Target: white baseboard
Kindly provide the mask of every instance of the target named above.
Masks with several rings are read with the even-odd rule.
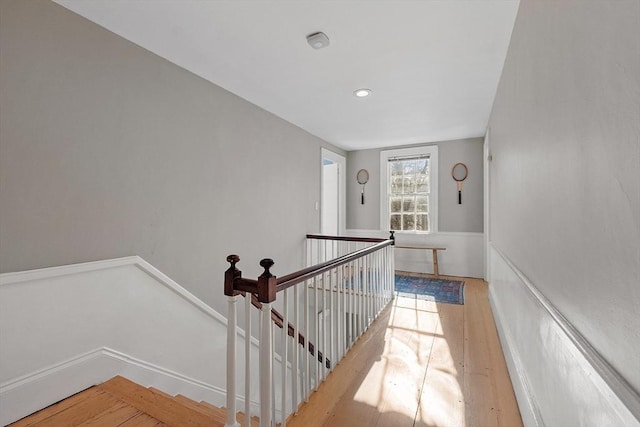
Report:
[[[525,426],[566,426],[570,425],[591,426],[640,426],[640,397],[629,385],[602,357],[562,314],[542,295],[534,284],[496,247],[491,245],[489,295],[498,331],[522,416]]]
[[[496,315],[495,323],[504,352],[505,359],[518,404],[523,424],[527,427],[540,427],[544,426],[539,410],[533,398],[533,394],[527,378],[526,369],[522,364],[522,360],[518,353],[518,349],[512,339],[503,326]],[[492,293],[493,288],[489,287],[489,300],[493,313],[498,313],[499,309],[495,304],[495,297]]]

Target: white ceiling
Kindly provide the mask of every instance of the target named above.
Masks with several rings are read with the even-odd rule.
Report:
[[[409,1],[267,0],[258,1],[220,0],[54,0],[62,5],[135,43],[263,108],[321,138],[346,150],[352,150],[480,136],[484,135],[519,4],[519,0],[413,0]],[[318,31],[326,32],[331,42],[327,48],[314,50],[306,42],[305,36]],[[356,98],[351,92],[364,87],[374,91],[368,98]]]

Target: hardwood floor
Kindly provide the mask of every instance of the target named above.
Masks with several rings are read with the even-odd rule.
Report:
[[[289,419],[288,426],[354,426],[487,427],[497,426],[519,427],[522,423],[488,302],[487,284],[483,280],[451,277],[465,281],[465,305],[457,305],[436,303],[406,298],[396,298],[330,375],[299,413]]]

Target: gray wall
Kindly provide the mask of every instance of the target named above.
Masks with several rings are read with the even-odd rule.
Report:
[[[483,232],[483,138],[472,138],[460,140],[445,141],[420,145],[437,145],[439,160],[439,212],[439,231],[456,232]],[[347,229],[380,229],[380,152],[385,148],[347,152]],[[458,162],[466,163],[469,173],[467,178],[463,183],[463,203],[458,205],[457,183],[451,178],[451,168]],[[370,179],[365,188],[366,202],[363,206],[360,202],[361,187],[356,180],[357,170],[365,168],[369,171]],[[391,148],[402,148],[406,146]]]
[[[544,1],[522,0],[490,121],[491,137],[490,237],[494,245],[505,254],[598,351],[636,390],[640,389],[640,189],[640,1]]]
[[[222,281],[228,253],[239,253],[245,276],[256,277],[261,257],[275,258],[274,274],[288,273],[301,266],[304,233],[318,231],[319,217],[313,203],[319,200],[320,146],[341,152],[300,129],[51,2],[2,0],[0,4],[0,111],[0,272],[9,272],[138,254],[218,310],[223,308]]]

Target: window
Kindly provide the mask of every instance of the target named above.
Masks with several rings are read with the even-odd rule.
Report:
[[[387,150],[381,152],[380,166],[381,174],[381,229],[411,232],[437,232],[437,146],[424,146],[405,149]]]

